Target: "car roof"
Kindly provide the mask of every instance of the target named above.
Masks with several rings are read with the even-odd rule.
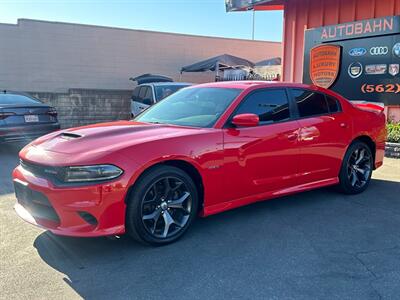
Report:
[[[299,83],[284,82],[276,81],[253,81],[250,80],[246,81],[226,81],[207,83],[196,85],[196,87],[210,87],[229,88],[246,89],[256,87],[288,87],[297,88],[316,89],[320,89],[315,86]]]
[[[193,85],[193,83],[179,82],[155,82],[151,83],[146,83],[139,85],[142,86],[146,85],[159,86],[189,86]]]

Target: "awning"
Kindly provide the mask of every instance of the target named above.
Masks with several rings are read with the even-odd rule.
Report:
[[[227,54],[217,56],[186,66],[182,67],[181,72],[198,72],[211,71],[215,71],[216,69],[221,70],[229,68],[232,69],[244,67],[253,68],[255,64],[250,61],[242,58]]]
[[[273,58],[261,61],[256,63],[255,66],[261,67],[262,66],[272,66],[281,65],[281,61],[282,61],[280,57],[275,57],[277,58]]]

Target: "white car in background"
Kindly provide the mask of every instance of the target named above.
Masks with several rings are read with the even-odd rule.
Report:
[[[131,109],[132,117],[136,116],[144,110],[168,96],[176,92],[181,89],[193,85],[189,83],[175,82],[152,82],[138,85],[134,90],[132,95],[131,102]]]

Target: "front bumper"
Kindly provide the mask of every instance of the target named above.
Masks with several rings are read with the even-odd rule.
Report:
[[[15,210],[18,215],[26,221],[32,224],[51,231],[55,234],[60,235],[80,237],[91,237],[123,234],[125,231],[125,212],[126,206],[124,201],[127,190],[126,186],[121,182],[125,181],[122,177],[112,182],[93,185],[64,187],[58,187],[54,185],[47,179],[38,177],[23,168],[19,166],[13,171],[13,178],[17,196],[17,202],[15,206]]]
[[[33,140],[39,137],[60,129],[60,123],[49,123],[47,124],[24,125],[18,126],[8,127],[0,127],[0,143],[6,143],[21,142]]]

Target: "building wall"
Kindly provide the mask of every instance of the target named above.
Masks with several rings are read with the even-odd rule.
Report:
[[[129,119],[131,115],[130,106],[131,90],[116,90],[70,89],[66,92],[33,92],[29,93],[43,102],[57,108],[58,118],[62,128],[81,126],[89,124],[119,120],[125,120]]]
[[[294,81],[301,82],[303,74],[304,36],[304,30],[311,28],[315,28],[330,25],[349,22],[394,15],[400,15],[400,0],[286,0],[285,3],[284,20],[285,18],[284,30],[283,79],[287,81]]]
[[[180,77],[179,72],[181,67],[209,57],[227,53],[255,61],[281,56],[281,43],[196,36],[146,31],[42,21],[20,19],[17,25],[5,24],[0,24],[0,89],[41,92],[66,92],[71,88],[92,89],[125,90],[133,88],[133,83],[127,79],[133,76],[148,73],[156,73],[170,76],[178,81]],[[213,73],[204,74],[184,73],[181,81],[200,82],[214,80]]]

